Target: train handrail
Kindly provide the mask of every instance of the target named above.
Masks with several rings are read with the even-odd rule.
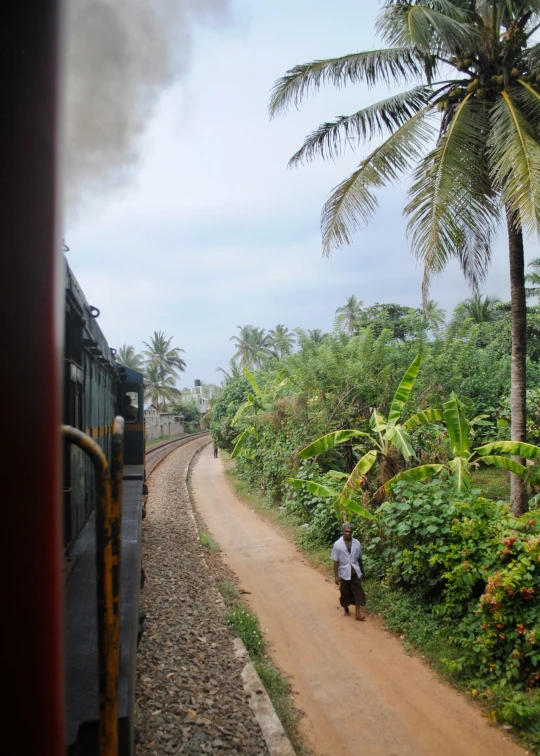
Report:
[[[70,442],[76,445],[90,457],[95,470],[96,552],[98,643],[99,691],[99,756],[118,756],[118,693],[120,654],[120,555],[124,419],[116,416],[112,428],[112,457],[110,470],[107,459],[101,448],[90,436],[71,426],[62,426],[63,436]]]

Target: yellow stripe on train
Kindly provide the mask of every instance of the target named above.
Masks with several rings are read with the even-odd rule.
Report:
[[[105,427],[95,428],[86,428],[85,433],[95,440],[98,439],[103,438],[111,434],[111,429],[110,425]],[[144,424],[125,423],[125,432],[135,432],[133,431],[142,432],[144,429]]]

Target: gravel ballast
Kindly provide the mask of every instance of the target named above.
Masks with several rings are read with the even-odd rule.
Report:
[[[241,675],[243,664],[235,655],[232,636],[226,623],[224,605],[214,584],[215,579],[205,560],[205,554],[198,537],[186,483],[186,472],[195,452],[209,442],[207,436],[180,447],[159,465],[150,478],[146,518],[143,524],[143,564],[146,576],[145,586],[141,596],[141,609],[147,614],[146,629],[139,647],[137,678],[138,727],[140,732],[138,754],[157,756],[164,754],[214,754],[225,752],[259,756],[268,756],[268,750],[245,693]]]

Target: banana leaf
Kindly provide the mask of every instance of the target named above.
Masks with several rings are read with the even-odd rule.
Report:
[[[290,485],[291,484],[295,489],[302,489],[306,481],[302,479],[290,478],[286,479]]]
[[[254,391],[256,396],[260,399],[262,398],[262,392],[258,383],[253,374],[246,368],[244,368],[243,371],[246,378],[252,387]]]
[[[369,434],[354,430],[343,430],[336,431],[319,438],[311,444],[300,451],[297,455],[302,459],[306,459],[329,450],[338,444],[343,443],[354,437],[363,436],[371,437]]]
[[[324,498],[336,497],[339,493],[337,491],[326,486],[315,482],[301,479],[289,478],[288,481],[294,488],[300,489],[304,487],[311,493],[317,496]]]
[[[528,468],[522,465],[509,457],[494,456],[488,455],[481,457],[481,461],[486,464],[506,469],[522,477],[526,477],[528,473]]]
[[[254,435],[254,428],[250,426],[247,428],[235,439],[236,443],[230,458],[236,458],[241,451],[247,440],[249,435]]]
[[[387,421],[385,417],[377,410],[373,410],[369,422],[370,427],[376,432],[382,433],[386,430],[387,426]]]
[[[326,472],[326,475],[336,479],[346,479],[350,476],[346,473],[334,470],[330,470]]]
[[[342,506],[340,502],[340,498],[336,497],[332,502],[333,509],[337,520],[340,524],[344,522],[346,518],[346,512]]]
[[[474,451],[481,456],[495,454],[505,454],[528,459],[536,459],[540,458],[540,447],[523,442],[513,441],[496,441],[479,447]]]
[[[395,425],[400,417],[404,406],[409,396],[421,366],[422,358],[421,354],[418,354],[413,361],[403,377],[397,389],[391,404],[387,422],[389,426]]]
[[[386,432],[384,438],[394,444],[394,445],[402,455],[407,462],[414,454],[412,443],[409,434],[405,431],[401,425],[397,424],[389,427]]]
[[[249,394],[247,399],[245,403],[239,407],[233,418],[231,422],[231,425],[233,428],[245,412],[253,406],[253,398],[251,394]]]
[[[324,498],[335,497],[338,493],[337,491],[326,486],[312,481],[306,481],[306,487],[309,492],[313,494]]]
[[[530,499],[529,498],[529,503],[528,501],[530,507],[536,507],[540,502],[540,493],[538,493]]]
[[[426,464],[406,470],[396,475],[385,484],[379,488],[375,494],[375,500],[379,500],[385,495],[390,493],[392,485],[400,481],[419,482],[434,476],[445,467],[441,464]]]
[[[272,390],[275,395],[279,389],[284,386],[289,382],[289,378],[286,375],[284,370],[280,370],[276,376],[272,384]]]
[[[443,409],[428,409],[411,416],[402,426],[409,434],[422,425],[425,424],[442,421],[443,419]]]
[[[341,502],[343,507],[347,513],[352,513],[357,514],[367,519],[375,520],[373,514],[356,502],[350,499],[343,499],[342,497]]]
[[[469,428],[466,418],[461,409],[459,401],[455,396],[443,404],[443,418],[446,425],[452,446],[452,454],[456,457],[467,457],[470,449]]]
[[[469,458],[461,456],[456,456],[454,459],[450,460],[448,464],[453,476],[455,487],[458,493],[461,493],[470,490],[471,484],[471,478],[469,466]]]
[[[355,489],[359,487],[364,483],[365,475],[372,467],[376,460],[378,452],[375,450],[371,450],[362,457],[356,465],[345,483],[342,494],[349,489]]]

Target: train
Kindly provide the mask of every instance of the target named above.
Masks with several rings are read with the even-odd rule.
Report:
[[[5,27],[3,51],[4,82],[0,121],[3,179],[0,185],[0,215],[2,223],[2,275],[0,279],[0,358],[2,366],[3,429],[1,446],[3,507],[0,534],[0,573],[3,579],[3,621],[0,660],[4,693],[2,707],[2,752],[19,756],[115,756],[134,753],[134,685],[136,648],[140,629],[139,602],[141,575],[141,522],[145,480],[144,455],[143,384],[142,374],[120,367],[99,326],[99,311],[89,304],[61,252],[63,179],[62,100],[65,73],[64,40],[66,2],[22,0],[13,7]]]
[[[105,668],[110,664],[110,649],[99,648],[105,641],[100,635],[97,588],[99,569],[96,559],[100,522],[96,497],[97,472],[86,449],[90,438],[101,450],[109,468],[113,467],[113,425],[116,417],[124,418],[123,447],[120,453],[122,485],[119,537],[119,584],[114,586],[119,607],[119,655],[117,712],[108,726],[114,732],[119,756],[133,756],[135,745],[134,715],[136,655],[145,620],[139,611],[139,595],[142,578],[141,551],[141,526],[145,493],[144,387],[142,374],[115,362],[115,350],[110,348],[98,324],[99,310],[90,305],[66,260],[65,269],[65,299],[63,381],[63,421],[65,429],[63,475],[64,628],[67,749],[68,756],[92,756],[99,753],[100,709],[100,655]],[[72,442],[72,428],[79,431],[87,438],[82,447]]]

